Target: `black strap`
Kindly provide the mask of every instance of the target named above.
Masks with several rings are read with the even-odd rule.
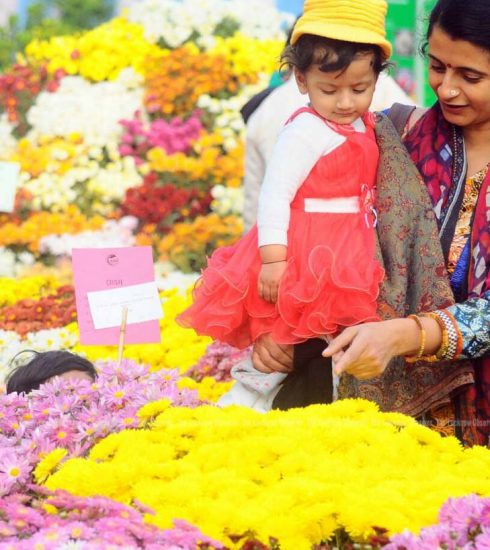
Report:
[[[245,123],[247,123],[250,117],[260,105],[276,87],[268,87],[255,95],[241,108],[240,112]]]
[[[390,120],[400,136],[402,136],[404,132],[407,122],[413,112],[416,108],[416,106],[402,104],[400,103],[394,103],[391,108],[387,111],[387,115]]]

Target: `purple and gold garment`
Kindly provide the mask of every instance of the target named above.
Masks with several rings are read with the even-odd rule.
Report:
[[[486,443],[490,434],[490,223],[490,170],[482,179],[471,222],[470,231],[456,265],[450,266],[450,255],[456,228],[465,199],[466,169],[466,157],[462,133],[460,128],[447,123],[437,103],[418,121],[405,139],[405,144],[413,161],[423,175],[433,206],[439,229],[439,234],[445,258],[452,271],[451,284],[457,303],[448,308],[458,323],[463,342],[460,358],[472,359],[475,367],[475,385],[469,388],[465,397],[467,408],[473,400],[476,407],[481,442]]]

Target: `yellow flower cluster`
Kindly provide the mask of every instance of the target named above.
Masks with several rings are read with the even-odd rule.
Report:
[[[10,306],[21,300],[28,298],[35,300],[54,293],[61,284],[55,276],[28,276],[18,280],[2,276],[0,288],[0,307]]]
[[[25,137],[18,141],[16,152],[7,160],[20,163],[21,170],[33,177],[37,177],[46,171],[58,174],[64,174],[73,167],[77,157],[83,153],[85,148],[82,144],[82,138],[77,134],[73,134],[67,138],[47,137],[41,137],[37,140],[33,142]]]
[[[153,371],[164,369],[178,369],[183,373],[196,364],[205,352],[208,345],[212,342],[211,338],[198,336],[193,330],[184,328],[175,322],[175,317],[191,304],[190,294],[183,296],[176,288],[161,293],[163,304],[164,318],[160,321],[161,343],[157,344],[131,345],[125,346],[124,357],[135,361],[140,364],[148,364]],[[103,359],[115,359],[117,355],[117,346],[87,346],[77,345],[73,351],[77,353],[81,353],[92,360]],[[209,396],[214,397],[213,390],[202,389]]]
[[[257,82],[257,76],[264,73],[269,75],[279,68],[279,61],[281,53],[284,47],[284,42],[277,40],[258,40],[237,32],[233,37],[224,38],[220,37],[216,37],[216,45],[208,52],[217,55],[222,55],[231,63],[233,70],[241,85]]]
[[[108,437],[97,444],[86,459],[78,458],[67,461],[45,482],[49,489],[66,489],[78,495],[104,495],[128,504],[135,499],[155,509],[156,516],[147,515],[147,521],[168,529],[174,518],[180,518],[200,527],[203,532],[232,546],[231,537],[252,531],[265,543],[271,535],[277,538],[283,550],[310,550],[311,546],[329,539],[336,529],[343,527],[358,542],[374,534],[373,526],[385,527],[390,534],[407,529],[413,532],[436,521],[438,509],[446,499],[471,493],[490,496],[490,451],[481,447],[463,450],[456,438],[444,438],[410,418],[397,413],[381,413],[373,403],[362,400],[344,400],[333,404],[261,414],[250,409],[235,407],[164,408],[149,429],[125,431]]]
[[[163,261],[170,261],[184,272],[199,272],[205,264],[206,257],[210,255],[216,248],[230,245],[237,241],[243,231],[243,225],[241,220],[235,216],[230,215],[223,218],[214,213],[204,216],[199,216],[189,223],[178,223],[173,226],[172,231],[161,240],[158,247],[159,252]]]
[[[21,225],[11,222],[5,224],[0,227],[0,246],[26,246],[32,252],[38,251],[39,247],[39,242],[42,237],[52,234],[58,234],[61,230],[65,233],[70,234],[75,234],[87,230],[96,230],[101,228],[107,220],[100,216],[95,216],[89,219],[84,216],[75,205],[69,205],[64,213],[52,213],[44,211],[34,213]]]
[[[224,153],[223,148],[223,137],[218,130],[212,133],[204,133],[193,145],[194,157],[183,153],[167,154],[164,149],[157,147],[149,150],[147,154],[149,168],[162,173],[171,173],[173,179],[177,177],[184,182],[206,182],[210,185],[222,184],[231,187],[239,187],[242,181],[244,168],[243,163],[243,144],[239,143],[237,147],[228,152]]]
[[[91,81],[113,80],[118,77],[121,70],[127,67],[133,67],[138,74],[143,74],[143,68],[146,57],[160,51],[159,47],[148,42],[144,37],[144,28],[138,24],[129,22],[124,17],[118,17],[92,30],[77,36],[62,36],[54,37],[48,40],[33,40],[26,48],[27,60],[39,62],[46,61],[48,65],[48,70],[53,73],[60,69],[71,75],[80,75]]]

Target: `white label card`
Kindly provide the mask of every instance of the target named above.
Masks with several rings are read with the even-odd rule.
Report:
[[[87,292],[87,296],[91,314],[95,329],[99,329],[120,326],[122,321],[123,307],[128,307],[127,324],[132,324],[160,319],[164,316],[156,282],[145,283],[112,289],[108,290]]]

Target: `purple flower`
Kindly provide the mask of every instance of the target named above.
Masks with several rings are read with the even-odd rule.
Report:
[[[475,539],[474,544],[474,548],[477,548],[479,550],[490,550],[490,527],[483,527],[482,530],[481,534],[477,535]]]

